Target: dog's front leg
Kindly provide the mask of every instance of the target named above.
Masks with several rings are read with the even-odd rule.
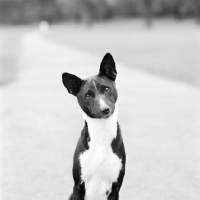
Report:
[[[108,197],[108,200],[118,200],[119,199],[119,195],[120,185],[119,183],[113,183],[112,188],[112,190]]]
[[[84,200],[85,192],[85,191],[82,185],[78,185],[78,186],[75,185],[73,189],[73,193],[71,195],[68,200]]]
[[[119,198],[119,190],[114,190],[116,191],[112,191],[109,196],[108,199],[109,200],[118,200]]]

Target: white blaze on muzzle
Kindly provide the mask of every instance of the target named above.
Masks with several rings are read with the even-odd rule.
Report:
[[[100,110],[106,109],[109,108],[109,107],[103,98],[100,96],[99,103],[100,106]]]

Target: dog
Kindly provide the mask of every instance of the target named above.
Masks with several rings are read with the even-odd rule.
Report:
[[[99,74],[83,80],[75,75],[67,73],[63,73],[62,80],[69,93],[77,97],[78,103],[82,110],[84,121],[85,119],[85,125],[82,131],[75,150],[73,161],[73,170],[74,188],[69,200],[119,200],[119,193],[125,173],[125,167],[126,157],[124,145],[118,120],[118,113],[117,102],[118,94],[115,82],[117,74],[115,62],[111,54],[107,53],[101,62],[100,67]]]

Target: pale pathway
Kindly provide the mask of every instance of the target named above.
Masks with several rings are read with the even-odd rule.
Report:
[[[2,164],[2,200],[66,200],[72,191],[73,182],[71,174],[73,152],[84,123],[75,97],[68,94],[61,81],[61,74],[66,71],[84,78],[98,73],[101,57],[97,57],[53,43],[37,32],[32,32],[23,38],[19,61],[20,71],[16,81],[1,88],[2,102]],[[200,89],[178,82],[165,80],[125,66],[117,62],[118,77],[117,82],[119,93],[119,121],[121,125],[127,154],[127,165],[125,177],[119,199],[130,200],[199,200],[200,194]]]

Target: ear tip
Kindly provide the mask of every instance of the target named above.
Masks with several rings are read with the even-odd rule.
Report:
[[[62,79],[66,79],[69,75],[69,73],[66,73],[66,72],[62,74]]]
[[[112,57],[111,53],[107,52],[105,55],[105,57]]]
[[[62,77],[63,77],[68,73],[62,73]]]
[[[64,76],[69,74],[65,72],[61,75]]]

